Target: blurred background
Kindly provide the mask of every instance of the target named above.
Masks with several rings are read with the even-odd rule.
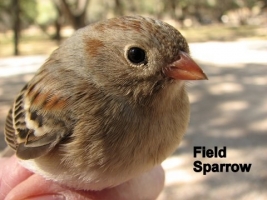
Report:
[[[208,75],[209,81],[188,82],[188,89],[191,106],[191,122],[184,139],[174,154],[164,161],[163,166],[166,171],[166,182],[164,190],[158,200],[173,199],[191,200],[196,199],[252,199],[263,200],[267,199],[267,97],[267,0],[168,0],[164,1],[156,0],[139,1],[135,0],[36,0],[0,0],[0,150],[5,148],[3,133],[5,118],[13,99],[23,86],[34,74],[54,49],[77,29],[100,20],[117,16],[137,14],[160,19],[169,23],[178,29],[186,38],[189,43],[192,56]],[[236,172],[200,174],[193,171],[193,164],[195,160],[200,160],[204,163],[253,163],[249,173]],[[227,158],[193,158],[193,146],[204,146],[208,148],[227,146]]]
[[[211,40],[233,40],[242,37],[266,38],[267,8],[267,0],[224,0],[223,2],[218,0],[168,0],[164,1],[158,0],[150,0],[142,1],[134,0],[130,1],[124,0],[48,0],[44,1],[40,0],[9,0],[11,1],[0,0],[0,36],[1,52],[0,56],[9,56],[13,54],[17,55],[48,54],[63,39],[70,36],[74,30],[94,22],[115,16],[137,14],[149,16],[161,19],[171,24],[182,31],[187,38],[189,42],[200,42]]]

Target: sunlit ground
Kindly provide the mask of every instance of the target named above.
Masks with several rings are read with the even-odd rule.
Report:
[[[203,199],[245,199],[249,200],[253,199],[262,200],[267,199],[267,172],[266,168],[267,164],[267,41],[259,40],[220,42],[190,43],[192,56],[201,66],[209,77],[209,81],[193,81],[188,84],[188,88],[191,105],[191,120],[189,128],[181,144],[175,153],[163,163],[166,173],[166,186],[159,199],[174,200],[179,199],[184,200]],[[0,135],[2,139],[4,119],[11,103],[16,94],[31,77],[36,70],[46,58],[46,56],[26,56],[28,57],[6,58],[0,59]],[[209,173],[205,175],[193,171],[193,164],[197,159],[205,163],[253,163],[249,173],[236,172],[220,173]],[[227,158],[193,158],[193,146],[204,146],[208,148],[227,146]],[[2,149],[4,144],[0,142]]]
[[[163,165],[166,170],[166,189],[162,194],[160,199],[254,199],[267,199],[267,193],[266,189],[267,181],[267,173],[266,169],[267,159],[267,47],[267,41],[239,41],[235,42],[218,42],[194,43],[190,45],[193,57],[198,61],[209,77],[209,81],[196,82],[188,84],[188,89],[192,107],[191,124],[183,141],[175,154],[165,161]],[[197,160],[210,164],[217,163],[253,163],[249,173],[236,172],[218,173],[209,173],[205,175],[193,171],[193,163]],[[227,158],[193,158],[193,146],[205,146],[206,148],[221,147],[226,146],[227,150]]]

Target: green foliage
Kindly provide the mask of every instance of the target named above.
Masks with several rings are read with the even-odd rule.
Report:
[[[24,22],[29,23],[33,23],[35,20],[38,14],[37,9],[37,4],[36,0],[19,0],[21,9],[21,17]]]
[[[9,17],[10,15],[10,11],[9,7],[10,1],[2,0],[0,0],[0,22],[2,26],[3,26],[7,25],[10,21]]]
[[[37,4],[37,10],[38,14],[36,19],[36,23],[40,25],[46,25],[50,24],[55,21],[58,16],[54,5],[51,1],[47,1],[47,0],[45,1],[38,1]]]
[[[25,26],[34,22],[36,17],[38,14],[36,4],[37,6],[36,0],[18,0],[20,8],[20,12],[14,14],[19,14],[23,26]],[[14,13],[13,10],[13,1],[0,0],[0,21],[1,25],[6,27],[7,29],[11,28],[13,23],[12,21],[13,17],[12,14]]]

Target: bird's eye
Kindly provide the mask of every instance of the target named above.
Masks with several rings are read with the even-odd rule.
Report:
[[[138,47],[132,47],[128,50],[127,55],[127,56],[130,62],[132,62],[134,64],[138,64],[145,63],[146,61],[146,55],[145,50],[142,49]]]

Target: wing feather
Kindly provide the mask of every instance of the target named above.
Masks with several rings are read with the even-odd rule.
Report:
[[[57,93],[57,94],[53,91],[49,90],[45,90],[40,86],[45,84],[44,83],[40,84],[40,79],[45,81],[44,74],[40,73],[42,77],[38,77],[24,87],[15,100],[13,106],[10,110],[6,119],[5,128],[5,138],[8,145],[15,150],[18,157],[22,159],[30,159],[39,157],[45,155],[50,151],[64,138],[71,133],[72,128],[72,123],[68,117],[64,115],[63,108],[68,104],[67,100]]]

